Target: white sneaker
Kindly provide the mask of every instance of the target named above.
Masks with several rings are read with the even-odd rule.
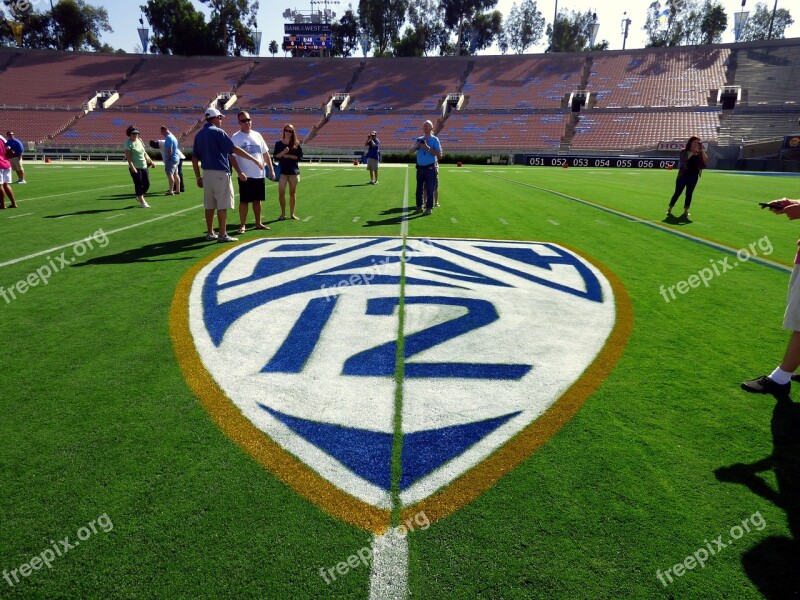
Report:
[[[216,233],[208,234],[207,232],[206,237],[206,241],[214,241],[218,239],[218,235]]]
[[[238,241],[238,238],[236,238],[226,234],[226,235],[218,237],[217,242],[220,243],[233,242]]]
[[[24,180],[20,180],[16,183],[19,184],[25,184],[27,183],[26,180],[22,179]]]
[[[142,208],[151,208],[149,204],[145,201],[141,203],[139,207]]]

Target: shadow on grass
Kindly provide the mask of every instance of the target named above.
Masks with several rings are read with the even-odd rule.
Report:
[[[100,257],[92,258],[80,263],[76,263],[70,266],[77,267],[96,265],[110,265],[149,262],[160,262],[168,260],[195,260],[200,256],[196,254],[189,256],[166,258],[170,255],[202,249],[211,244],[217,244],[205,240],[204,236],[199,235],[194,237],[177,240],[172,240],[150,244],[137,248],[130,249],[119,253]]]
[[[360,184],[345,184],[333,186],[336,187],[341,188],[362,187],[368,186],[371,184],[367,182],[366,183]]]
[[[715,474],[719,481],[744,485],[758,496],[769,501],[786,512],[791,537],[769,536],[744,552],[741,559],[744,570],[752,582],[765,597],[771,599],[799,597],[800,593],[800,505],[800,405],[786,397],[778,399],[771,418],[771,431],[773,439],[773,451],[769,456],[750,464],[739,463],[716,469]],[[773,471],[777,482],[777,490],[772,488],[760,474],[767,471]]]
[[[413,213],[414,208],[408,207],[399,207],[397,208],[388,209],[379,213],[382,215],[388,215],[393,214],[397,216],[381,220],[367,220],[362,227],[372,227],[386,225],[396,225],[401,223],[405,220],[415,219],[423,216],[422,213]]]
[[[687,217],[681,217],[673,215],[667,215],[662,222],[668,224],[678,225],[680,226],[690,224],[694,221],[692,221]]]
[[[122,210],[126,210],[136,208],[139,206],[132,205],[123,207],[106,209],[95,209],[79,211],[57,215],[48,215],[43,218],[50,219],[55,219],[70,216],[90,215],[95,214],[110,212],[114,212]]]

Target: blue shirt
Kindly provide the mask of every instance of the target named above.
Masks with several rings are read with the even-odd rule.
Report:
[[[229,156],[233,152],[234,144],[225,131],[207,122],[205,126],[196,134],[193,145],[193,156],[196,156],[200,162],[203,170],[215,170],[224,171],[230,174],[230,167]]]
[[[437,159],[434,154],[423,148],[419,148],[417,151],[417,165],[422,166],[429,166],[435,164]],[[431,135],[426,141],[428,146],[441,154],[441,145],[439,140],[435,135]],[[425,137],[424,136],[416,139],[421,140]]]
[[[368,146],[368,149],[365,154],[365,158],[369,159],[370,158],[377,160],[379,160],[380,155],[379,152],[380,141],[377,138],[373,140],[372,139],[373,143]]]
[[[180,159],[178,153],[178,145],[177,138],[171,133],[167,133],[163,148],[164,152],[163,158],[165,163],[177,163]]]
[[[9,149],[14,153],[14,156],[20,156],[23,154],[24,148],[23,144],[16,138],[12,138],[7,140],[6,144]]]

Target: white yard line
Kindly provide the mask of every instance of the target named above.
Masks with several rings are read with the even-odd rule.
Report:
[[[397,535],[391,528],[387,534],[374,536],[372,546],[373,555],[370,576],[369,600],[404,600],[408,598],[408,560],[409,556],[407,535]]]
[[[16,258],[0,263],[0,267],[3,267],[21,262],[59,250],[67,248],[72,246],[91,237],[91,235],[72,242]],[[197,205],[165,215],[161,215],[151,219],[116,229],[105,233],[108,236],[141,226],[160,220],[185,213],[190,210],[202,209],[202,205]]]

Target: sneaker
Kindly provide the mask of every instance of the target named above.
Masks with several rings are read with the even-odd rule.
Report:
[[[16,183],[19,184],[27,184],[26,180],[22,179],[24,180],[20,180]]]
[[[215,241],[218,239],[218,235],[215,233],[208,234],[207,232],[206,237],[206,241]]]
[[[236,238],[226,234],[226,235],[218,237],[217,242],[220,243],[233,242],[238,241],[238,238]]]
[[[378,185],[380,183],[377,181],[378,180],[374,181],[374,185]]]
[[[171,191],[168,191],[163,195],[167,196],[171,196],[175,194]]]
[[[142,208],[151,208],[149,204],[145,201],[141,203],[139,207]]]
[[[425,216],[430,216],[432,214],[432,210],[430,208],[426,210],[425,210],[423,214]]]
[[[419,213],[423,212],[424,208],[420,206],[416,206],[413,212],[415,213]]]
[[[435,202],[434,207],[435,208],[439,208],[440,206],[441,205],[437,202]]]
[[[791,377],[791,381],[798,382],[800,383],[800,374],[793,374]]]
[[[779,384],[765,375],[752,380],[743,382],[741,385],[742,390],[752,393],[763,394],[771,394],[777,397],[788,397],[792,383],[783,384]]]

